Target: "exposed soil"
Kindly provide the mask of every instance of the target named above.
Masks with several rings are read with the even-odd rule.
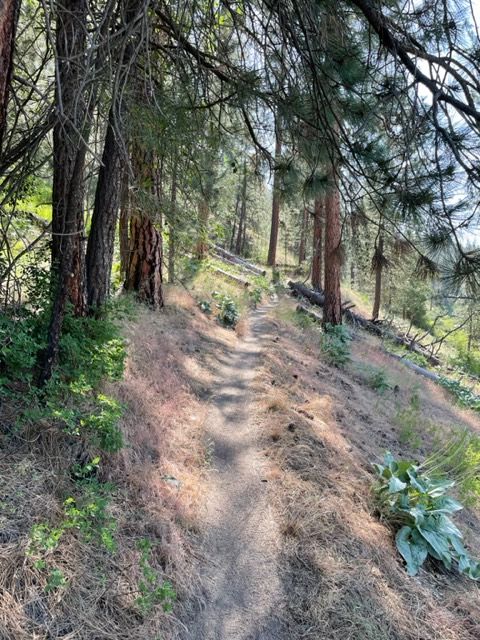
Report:
[[[207,440],[212,450],[211,467],[207,480],[208,486],[205,517],[202,524],[203,538],[203,557],[198,563],[204,586],[203,601],[187,625],[184,638],[199,640],[278,640],[286,638],[282,615],[285,603],[279,568],[280,545],[281,539],[274,514],[269,504],[265,459],[260,447],[258,427],[252,407],[251,386],[266,342],[271,340],[271,322],[266,321],[266,308],[252,313],[250,332],[232,351],[219,360],[216,378],[213,384],[212,408],[207,421]]]

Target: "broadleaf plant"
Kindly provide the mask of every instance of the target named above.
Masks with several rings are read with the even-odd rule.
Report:
[[[378,480],[375,486],[378,508],[382,518],[398,529],[396,535],[396,547],[405,561],[408,575],[415,576],[429,555],[440,561],[449,569],[456,566],[459,571],[474,580],[480,580],[480,563],[471,558],[464,546],[462,534],[449,517],[462,508],[462,504],[446,493],[456,485],[454,481],[444,477],[429,477],[420,466],[409,461],[397,460],[387,451],[382,464],[373,464]]]

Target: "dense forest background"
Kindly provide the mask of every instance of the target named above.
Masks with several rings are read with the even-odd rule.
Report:
[[[364,3],[199,3],[113,2],[3,2],[2,7],[2,157],[2,297],[6,309],[28,300],[49,316],[45,345],[38,357],[38,378],[41,386],[53,375],[65,314],[97,314],[115,290],[133,291],[154,307],[162,307],[162,281],[181,277],[185,257],[205,258],[213,241],[245,256],[275,265],[298,262],[315,289],[325,289],[325,323],[341,323],[340,278],[373,299],[372,319],[383,313],[399,315],[427,331],[434,324],[439,336],[461,325],[465,329],[467,358],[477,338],[475,294],[478,283],[477,221],[478,43],[475,14],[468,4],[431,2],[399,7]]]

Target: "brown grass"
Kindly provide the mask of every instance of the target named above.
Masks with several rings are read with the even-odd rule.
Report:
[[[414,578],[409,578],[396,551],[392,531],[376,518],[370,492],[372,480],[371,462],[381,457],[387,448],[403,458],[426,453],[431,443],[431,435],[421,433],[425,424],[434,425],[437,433],[448,433],[454,424],[480,428],[478,417],[454,407],[443,391],[423,380],[383,353],[374,339],[360,335],[353,342],[353,361],[343,370],[330,367],[319,359],[318,338],[314,330],[301,331],[284,320],[278,329],[278,339],[268,351],[262,372],[256,380],[259,400],[258,411],[263,431],[265,452],[272,464],[269,484],[284,536],[283,573],[288,602],[290,638],[331,640],[472,640],[480,637],[480,593],[478,585],[454,573],[448,573],[431,563]],[[399,442],[399,425],[394,421],[398,408],[406,405],[414,390],[419,394],[421,408],[420,451]],[[399,387],[382,395],[369,388],[360,372],[365,363],[386,369],[390,382]],[[480,557],[480,544],[473,534],[478,525],[478,513],[466,510],[461,522],[473,555]],[[275,382],[275,393],[283,397],[281,410],[269,411],[272,378]],[[283,308],[276,317],[289,317]]]
[[[60,638],[80,640],[144,640],[178,637],[187,600],[191,604],[201,593],[200,578],[192,572],[198,518],[203,502],[206,453],[203,441],[204,422],[208,405],[208,382],[221,350],[237,338],[234,332],[223,329],[198,311],[194,302],[184,291],[168,290],[168,309],[156,314],[140,307],[136,320],[125,324],[124,331],[129,343],[129,355],[124,380],[107,385],[106,392],[117,397],[127,407],[121,425],[127,445],[118,455],[102,456],[102,480],[112,481],[116,488],[109,509],[117,521],[117,551],[111,555],[100,544],[86,543],[78,531],[70,530],[65,533],[57,549],[47,555],[48,564],[61,570],[68,581],[66,587],[46,593],[47,571],[35,568],[34,559],[26,554],[32,524],[44,522],[54,525],[63,520],[63,500],[75,491],[69,470],[74,461],[90,459],[96,452],[78,446],[64,434],[47,425],[37,425],[17,438],[3,440],[4,454],[0,459],[0,639],[5,640],[55,640]],[[136,603],[141,573],[137,541],[147,537],[153,544],[151,563],[159,578],[171,580],[178,595],[173,614],[164,613],[161,605],[154,606],[151,612],[143,615]],[[8,407],[3,407],[2,424],[9,418]]]

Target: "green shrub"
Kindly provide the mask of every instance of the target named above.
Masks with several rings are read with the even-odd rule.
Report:
[[[417,391],[414,391],[411,396],[407,407],[398,410],[395,419],[400,428],[399,437],[400,443],[407,444],[414,448],[418,448],[421,444],[421,439],[419,434],[420,416],[420,400]]]
[[[321,341],[321,351],[330,364],[337,366],[343,366],[350,361],[350,350],[351,336],[347,328],[343,325],[336,325],[326,324]]]
[[[152,543],[147,539],[142,539],[136,544],[141,553],[140,560],[140,566],[142,577],[139,583],[139,589],[140,595],[136,600],[136,604],[144,614],[149,612],[155,604],[162,604],[164,611],[169,613],[172,609],[172,605],[176,598],[176,594],[170,582],[166,581],[159,582],[158,576],[150,564],[150,556],[152,549]]]
[[[308,329],[315,325],[316,321],[312,317],[305,313],[297,310],[294,316],[294,321],[297,326],[303,330]]]
[[[198,307],[199,307],[201,311],[207,315],[210,315],[212,311],[210,301],[206,300],[203,300],[198,303]]]
[[[240,315],[235,301],[228,295],[217,292],[213,292],[212,296],[216,300],[218,312],[217,319],[225,326],[234,328],[237,323]]]
[[[474,580],[480,580],[480,564],[470,558],[462,542],[462,535],[449,516],[460,510],[462,505],[446,493],[456,482],[443,477],[435,478],[422,472],[420,467],[408,461],[396,461],[388,451],[382,464],[374,464],[378,479],[375,489],[379,511],[382,517],[397,529],[396,538],[396,545],[399,552],[405,560],[408,574],[416,575],[428,556],[432,557],[440,561],[450,570],[455,564],[459,571]]]
[[[383,369],[372,369],[368,379],[368,383],[371,388],[377,391],[381,394],[392,388],[391,387],[386,374]]]
[[[480,396],[476,394],[470,389],[461,384],[459,381],[454,380],[444,377],[440,377],[439,383],[454,395],[460,405],[476,411],[480,411]]]
[[[263,292],[261,288],[257,287],[256,287],[250,291],[249,292],[249,299],[251,306],[255,309],[257,308],[258,304],[260,304],[262,300]]]
[[[480,437],[466,428],[455,429],[452,436],[435,450],[425,461],[422,466],[426,473],[437,476],[449,476],[455,481],[458,492],[463,502],[471,506],[478,506],[480,502]]]

